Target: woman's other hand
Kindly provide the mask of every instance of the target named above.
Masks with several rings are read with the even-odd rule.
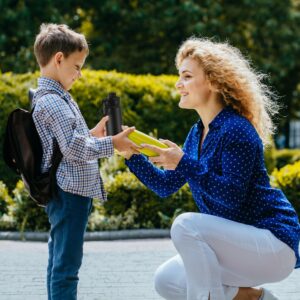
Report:
[[[153,157],[149,157],[149,160],[157,166],[162,167],[167,170],[175,170],[182,157],[184,153],[181,148],[174,143],[168,140],[166,140],[160,139],[160,141],[168,146],[170,148],[160,148],[152,145],[144,144],[140,145],[144,148],[150,149],[158,154],[158,156]]]

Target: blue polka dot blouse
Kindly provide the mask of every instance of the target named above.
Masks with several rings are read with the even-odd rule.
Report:
[[[217,216],[269,230],[279,239],[291,247],[295,252],[297,259],[296,267],[300,267],[300,262],[298,250],[300,234],[300,228],[297,214],[281,190],[270,187],[269,178],[264,163],[263,144],[255,129],[249,121],[230,107],[225,107],[209,125],[209,131],[200,150],[200,139],[202,135],[203,125],[200,119],[191,129],[183,147],[184,155],[175,170],[163,170],[156,167],[143,155],[133,155],[126,163],[131,171],[148,187],[160,196],[165,197],[175,192],[187,182],[190,187],[195,201],[200,212]]]

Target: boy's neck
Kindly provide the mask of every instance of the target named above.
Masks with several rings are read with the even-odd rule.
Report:
[[[50,70],[47,68],[40,68],[41,77],[43,77],[54,80],[60,84],[60,82],[58,78],[55,73]],[[62,88],[64,89],[63,86]]]
[[[42,67],[40,68],[41,76],[44,77],[55,80],[55,81],[59,82],[58,78],[57,77],[57,76],[53,70],[53,68],[52,67],[48,65],[49,66]]]

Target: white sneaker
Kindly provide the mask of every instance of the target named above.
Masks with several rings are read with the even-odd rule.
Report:
[[[264,288],[262,288],[262,294],[260,298],[258,299],[261,300],[279,300],[279,298],[277,297],[268,290]]]

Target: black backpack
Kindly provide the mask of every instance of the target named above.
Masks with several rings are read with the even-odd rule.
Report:
[[[30,112],[23,109],[18,108],[11,112],[8,118],[3,147],[4,161],[13,171],[22,177],[25,187],[28,191],[30,196],[39,206],[46,206],[50,200],[57,193],[56,176],[56,172],[62,158],[62,154],[56,141],[54,141],[54,147],[51,167],[48,173],[41,173],[41,167],[43,152],[42,145],[32,117],[34,107]],[[31,103],[35,91],[31,89],[29,91],[29,98]],[[53,93],[48,91],[42,95]]]

